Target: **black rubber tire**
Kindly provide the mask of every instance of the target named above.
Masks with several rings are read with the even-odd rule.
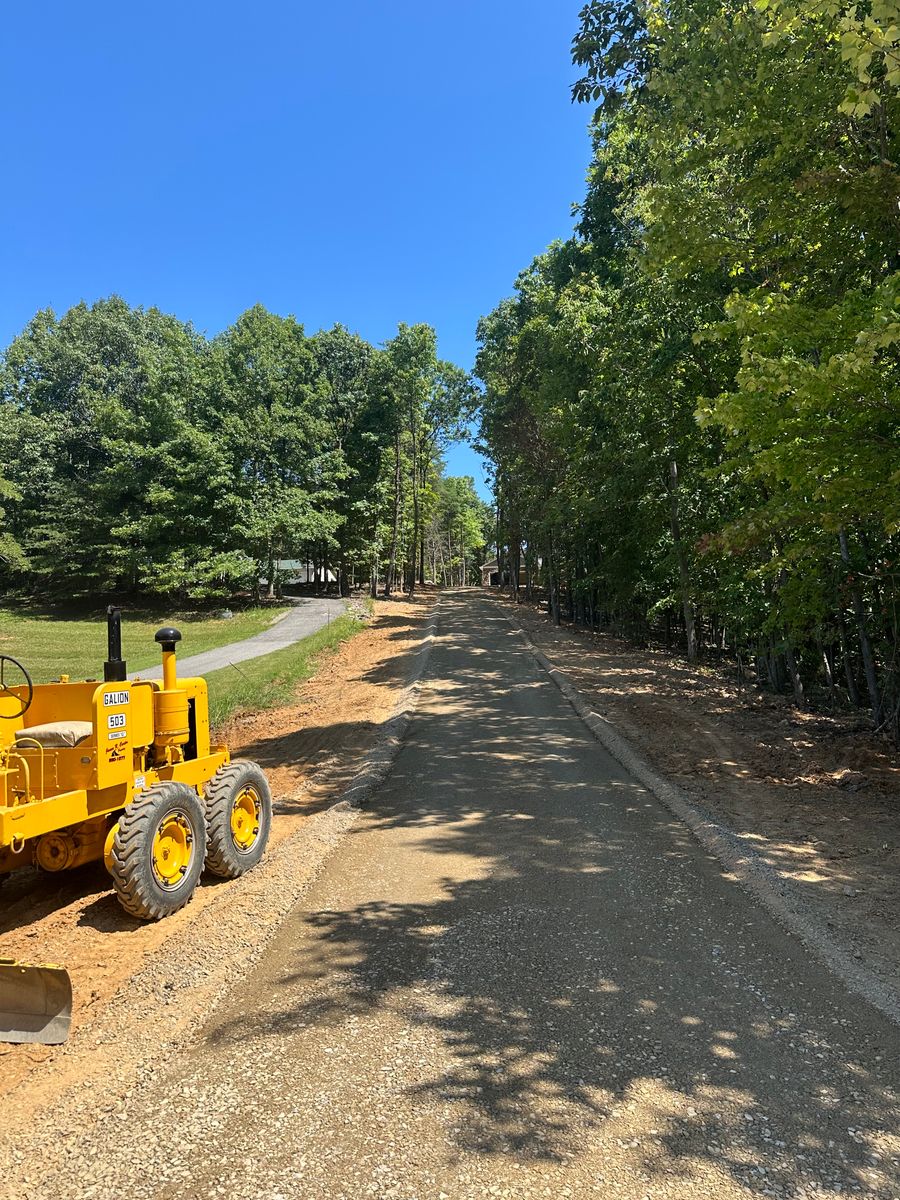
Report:
[[[265,851],[272,825],[272,797],[267,780],[262,768],[252,761],[236,760],[219,769],[204,790],[204,799],[208,838],[206,864],[208,870],[219,878],[234,879],[244,874],[259,862]],[[231,813],[236,799],[247,786],[252,787],[258,799],[259,832],[252,846],[246,850],[241,850],[234,840],[231,827]]]
[[[186,784],[166,781],[151,786],[126,808],[119,820],[111,851],[110,869],[118,899],[128,914],[143,920],[159,920],[179,910],[190,900],[202,873],[206,856],[207,834],[203,805],[197,793]],[[188,822],[193,839],[194,850],[187,870],[177,887],[167,888],[158,881],[153,868],[153,842],[160,823],[170,812],[176,812]]]

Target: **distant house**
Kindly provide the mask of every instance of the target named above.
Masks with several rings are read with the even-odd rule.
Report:
[[[483,587],[499,586],[501,581],[500,576],[499,565],[496,559],[483,564],[481,568],[481,581]]]
[[[494,587],[509,583],[510,574],[508,570],[501,575],[498,562],[494,559],[487,562],[481,567],[482,587]],[[519,568],[519,587],[525,587],[527,582],[527,573],[524,564]],[[540,557],[536,560],[539,569],[542,561]]]
[[[336,582],[336,575],[328,569],[316,568],[308,561],[292,559],[280,559],[275,562],[276,573],[282,587],[301,586],[316,583],[331,583]],[[260,577],[260,586],[267,586],[269,581],[264,577]]]

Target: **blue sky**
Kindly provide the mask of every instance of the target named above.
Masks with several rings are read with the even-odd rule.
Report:
[[[298,317],[310,331],[341,321],[377,344],[391,335],[398,321],[425,321],[437,327],[441,355],[471,367],[477,318],[510,291],[515,276],[549,241],[571,231],[570,205],[581,197],[589,150],[587,108],[570,104],[569,45],[583,0],[346,0],[341,4],[188,0],[139,4],[99,2],[27,4],[19,0],[4,7],[5,60],[0,85],[5,182],[0,195],[0,344],[6,345],[36,310],[119,293],[133,304],[158,305],[213,335],[254,302]],[[450,453],[451,472],[480,474],[477,456],[463,446]]]

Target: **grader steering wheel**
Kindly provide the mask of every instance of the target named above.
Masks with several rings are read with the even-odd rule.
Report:
[[[27,670],[18,660],[6,655],[0,655],[0,699],[5,694],[13,695],[13,686],[22,686],[8,684],[6,680],[6,674],[10,666],[23,676],[27,690],[27,698],[23,701],[16,695],[21,705],[18,711],[12,713],[0,711],[0,719],[17,719],[26,713],[32,702],[34,689],[32,680]]]

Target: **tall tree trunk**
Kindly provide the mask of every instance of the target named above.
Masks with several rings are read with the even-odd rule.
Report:
[[[420,531],[419,552],[419,585],[424,587],[425,581],[425,532],[424,529]],[[426,483],[427,468],[423,460],[420,479],[420,493],[424,494]]]
[[[498,570],[498,577],[501,593],[503,584],[501,553],[501,509],[499,499],[495,507],[495,537],[496,559]]]
[[[783,690],[785,683],[783,664],[784,660],[783,655],[779,654],[775,647],[774,637],[770,633],[770,648],[771,672],[775,687],[779,693]]]
[[[273,545],[270,543],[268,548],[267,581],[267,595],[269,599],[274,599],[276,594],[275,574],[276,574],[274,551]]]
[[[394,450],[395,460],[393,506],[393,515],[392,534],[388,566],[385,578],[384,596],[390,596],[394,583],[400,516],[401,481],[400,433],[398,429],[395,438]]]
[[[829,693],[832,708],[834,708],[836,699],[834,678],[833,674],[832,665],[826,648],[823,642],[821,634],[821,629],[816,634],[817,647],[821,658],[826,683]]]
[[[559,626],[561,621],[559,586],[559,581],[556,567],[554,542],[551,529],[549,537],[548,552],[549,605],[551,616],[555,626]]]
[[[840,598],[839,596],[836,603],[838,626],[841,649],[841,654],[850,702],[856,707],[860,707],[860,698],[857,686],[852,657],[850,653],[846,624]]]
[[[698,652],[695,613],[691,597],[690,580],[687,559],[681,537],[679,511],[679,479],[677,462],[673,459],[669,464],[670,524],[671,535],[675,546],[684,618],[687,647],[687,658],[690,663],[697,662]]]
[[[417,550],[420,533],[419,526],[420,522],[418,476],[417,447],[415,428],[411,419],[412,431],[412,484],[413,516],[412,539],[409,566],[409,595],[411,599],[414,595],[416,580],[418,554]]]
[[[511,593],[515,602],[518,603],[519,583],[519,576],[521,564],[521,540],[517,529],[514,534],[512,542],[511,567]]]
[[[804,689],[791,641],[786,636],[784,655],[792,685],[795,701],[799,707],[803,707],[805,703]]]
[[[865,624],[865,610],[861,590],[856,579],[851,577],[850,582],[852,604],[857,625],[858,636],[874,724],[877,729],[882,723],[882,708],[878,688],[874,657]],[[842,562],[849,569],[851,565],[848,541],[845,530],[841,529],[839,533],[839,543]]]
[[[804,707],[805,700],[803,684],[798,669],[792,641],[788,630],[784,628],[784,648],[783,655],[797,706]],[[778,579],[778,590],[783,589],[788,579],[788,573],[786,568],[782,567],[779,572]],[[782,552],[783,548],[779,541],[778,550]]]

